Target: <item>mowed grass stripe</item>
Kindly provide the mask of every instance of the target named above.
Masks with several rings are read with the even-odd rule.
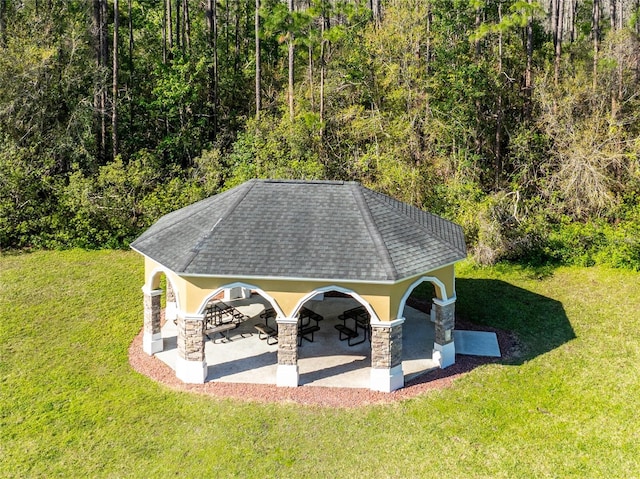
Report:
[[[395,404],[346,410],[283,404],[255,404],[171,391],[132,371],[128,364],[127,349],[142,325],[143,262],[136,253],[112,251],[65,251],[1,256],[0,261],[0,477],[350,477],[620,477],[640,476],[640,428],[636,419],[640,404],[640,274],[601,268],[561,268],[542,272],[516,267],[476,268],[464,263],[459,269],[457,311],[478,322],[515,331],[522,340],[522,356],[506,363],[483,366],[455,381],[452,387]]]

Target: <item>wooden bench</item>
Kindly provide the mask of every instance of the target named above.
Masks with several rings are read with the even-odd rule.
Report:
[[[301,346],[302,344],[302,339],[305,339],[310,342],[314,342],[314,333],[320,330],[320,327],[317,325],[310,325],[299,329],[298,332],[298,345]],[[309,336],[310,334],[310,340]]]
[[[228,331],[237,327],[237,323],[224,323],[217,326],[212,327],[205,330],[207,337],[215,342],[215,335],[219,333],[222,337],[222,339],[229,341],[228,335]]]
[[[259,335],[259,339],[266,340],[267,344],[271,345],[277,343],[278,339],[276,330],[262,323],[259,323],[254,326],[257,331],[258,331]]]

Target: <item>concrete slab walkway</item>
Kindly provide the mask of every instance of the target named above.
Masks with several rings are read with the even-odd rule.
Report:
[[[483,331],[472,331],[456,330],[454,333],[454,340],[457,354],[492,357],[501,357],[501,354],[496,333]]]

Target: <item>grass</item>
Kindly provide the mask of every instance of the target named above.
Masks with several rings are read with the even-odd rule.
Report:
[[[345,477],[410,478],[433,477],[640,477],[640,427],[636,419],[640,404],[640,274],[601,268],[562,268],[544,273],[510,266],[479,270],[465,263],[459,270],[457,312],[479,322],[516,331],[522,342],[522,357],[507,363],[482,366],[459,379],[449,388],[391,405],[345,410],[293,405],[244,403],[172,391],[132,371],[127,363],[127,348],[142,326],[142,259],[135,253],[67,251],[0,256],[0,477]]]

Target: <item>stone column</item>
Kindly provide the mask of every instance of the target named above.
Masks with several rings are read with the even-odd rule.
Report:
[[[405,320],[403,317],[390,322],[382,322],[372,323],[372,336],[371,369],[370,388],[375,391],[390,392],[403,387],[404,385],[404,376],[402,366],[402,326]]]
[[[298,318],[277,318],[276,321],[278,325],[278,356],[277,375],[276,382],[277,386],[294,387],[298,386],[299,375],[297,362],[298,356],[298,344],[297,340]]]
[[[165,320],[168,321],[175,321],[177,318],[177,304],[174,290],[170,282],[167,279],[166,286],[166,297]]]
[[[455,363],[455,348],[453,332],[455,325],[455,298],[444,301],[434,298],[433,305],[435,320],[435,335],[433,355],[433,359],[439,361],[441,368],[445,368]]]
[[[161,336],[160,315],[161,295],[163,290],[153,290],[143,287],[144,301],[144,318],[143,341],[143,351],[148,354],[152,355],[163,350],[163,341]]]
[[[185,383],[204,383],[207,375],[207,367],[205,355],[204,326],[204,319],[203,315],[178,315],[177,326],[178,333],[177,342],[178,355],[176,361],[176,376]]]

